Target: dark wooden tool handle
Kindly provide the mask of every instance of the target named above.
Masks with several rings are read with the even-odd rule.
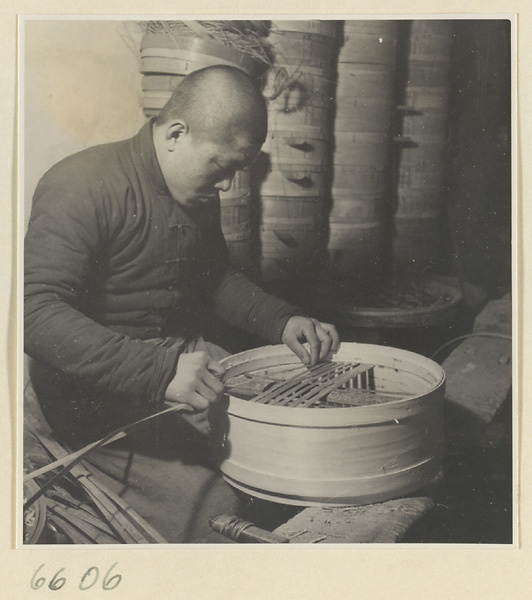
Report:
[[[221,515],[209,521],[210,527],[215,531],[235,541],[243,543],[289,543],[289,538],[279,534],[270,532],[260,528],[235,516],[227,515]]]

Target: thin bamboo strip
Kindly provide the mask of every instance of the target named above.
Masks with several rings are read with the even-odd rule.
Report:
[[[77,529],[70,523],[58,514],[50,515],[50,519],[55,527],[61,531],[70,539],[73,544],[81,545],[84,544],[94,544],[93,540],[85,534],[81,532]]]
[[[113,537],[113,532],[106,522],[102,520],[95,510],[86,503],[75,499],[72,497],[65,497],[63,494],[64,490],[58,487],[49,493],[46,500],[49,502],[54,501],[67,509],[71,509],[75,510],[78,517],[108,535]]]
[[[121,499],[110,492],[99,482],[93,476],[86,468],[79,464],[70,465],[72,476],[76,478],[77,482],[84,487],[86,492],[97,507],[108,520],[110,524],[125,543],[166,543],[163,537],[146,523],[133,509],[129,508],[128,515],[134,522],[133,524],[120,513],[119,505],[125,504]],[[43,430],[39,423],[28,415],[27,426],[51,456],[70,456],[65,449],[48,435],[43,435]],[[146,532],[151,540],[144,537]],[[137,527],[141,528],[144,533],[138,531]],[[34,423],[38,427],[32,430]]]
[[[103,532],[100,528],[80,517],[79,513],[82,512],[71,508],[69,509],[62,506],[59,503],[48,500],[47,507],[51,514],[64,520],[89,538],[89,543],[100,544],[115,544],[120,542],[115,537]]]
[[[94,503],[124,543],[143,543],[146,541],[143,536],[131,532],[131,526],[127,523],[125,525],[115,518],[114,514],[116,508],[102,492],[98,490],[94,494],[94,486],[87,476],[89,472],[77,463],[71,470],[71,474],[84,489],[88,496]],[[49,437],[39,436],[36,437],[46,450],[53,456],[66,452],[60,445]]]
[[[289,380],[288,382],[284,381],[274,386],[267,391],[257,396],[254,400],[256,402],[268,402],[274,394],[280,395],[291,388],[294,385],[306,380],[309,375],[314,376],[328,372],[337,368],[331,363],[321,363],[308,369],[308,372]]]
[[[107,519],[112,527],[120,537],[124,543],[131,544],[129,543],[140,544],[149,543],[149,541],[129,520],[125,519],[116,506],[105,493],[101,491],[86,474],[76,476],[78,480],[85,489],[90,498],[101,512]]]
[[[338,379],[347,372],[349,374],[355,372],[358,365],[352,365],[348,363],[339,363],[338,368],[329,371],[323,375],[317,378],[309,378],[304,384],[291,389],[279,399],[269,403],[271,405],[284,406],[290,403],[291,407],[296,407],[301,405],[301,403],[310,399],[314,400],[318,400],[325,395],[319,386],[332,381],[338,381],[338,385],[342,385],[342,381]]]
[[[139,522],[139,515],[121,498],[113,494],[112,499],[124,516],[129,518],[134,521],[137,527],[141,532],[144,535],[148,538],[148,542],[153,543],[167,543],[165,539],[153,528],[145,521],[142,518]],[[97,487],[109,496],[109,492],[105,486],[95,477],[92,481],[96,487]]]
[[[66,465],[71,461],[71,466],[74,466],[75,462],[87,454],[92,450],[109,444],[126,436],[129,430],[150,420],[171,412],[178,412],[186,409],[187,407],[181,404],[176,404],[165,410],[155,413],[128,425],[122,427],[112,432],[107,436],[98,441],[91,443],[79,450],[73,453],[68,453],[61,445],[54,441],[35,419],[29,415],[24,418],[40,442],[40,437],[45,436],[48,446],[55,449],[55,451],[60,458],[52,463],[25,475],[24,481],[38,477],[60,466]]]
[[[84,512],[88,518],[98,518],[96,510],[83,500],[76,497],[66,489],[66,487],[55,486],[50,489],[47,495],[47,498],[58,502],[68,507],[72,507]],[[73,483],[71,487],[75,487]],[[73,490],[74,494],[77,490]]]
[[[302,401],[320,385],[321,385],[336,378],[342,371],[342,365],[336,369],[332,369],[317,377],[310,377],[301,382],[297,385],[288,389],[287,392],[280,395],[267,403],[273,405],[282,406],[292,402],[292,406],[297,406],[297,403]],[[319,393],[319,388],[316,392]]]
[[[326,395],[330,392],[336,389],[353,377],[354,374],[358,374],[373,367],[370,365],[360,364],[358,367],[336,378],[333,383],[312,394],[310,397],[302,398],[303,402],[297,405],[299,408],[309,408],[317,399]]]

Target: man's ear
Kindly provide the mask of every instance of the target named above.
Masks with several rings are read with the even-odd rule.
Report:
[[[189,128],[186,122],[182,120],[175,120],[170,123],[167,127],[165,133],[165,140],[168,148],[171,152],[173,150],[176,144],[181,143],[184,138],[189,134]]]

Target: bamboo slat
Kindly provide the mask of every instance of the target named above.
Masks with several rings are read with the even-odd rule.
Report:
[[[83,464],[76,464],[70,472],[77,482],[84,490],[88,498],[92,501],[113,530],[123,543],[165,543],[165,539],[121,499],[101,484]],[[52,458],[58,459],[68,457],[68,452],[49,435],[40,423],[30,415],[26,416],[26,424],[28,430],[36,437]]]

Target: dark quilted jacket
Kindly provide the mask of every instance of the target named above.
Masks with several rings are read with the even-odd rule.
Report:
[[[152,144],[151,123],[147,123],[133,139],[91,148],[64,159],[44,175],[35,192],[31,216],[25,242],[25,351],[33,360],[32,379],[46,418],[68,442],[92,439],[153,409],[161,400],[175,372],[181,346],[170,348],[147,341],[172,336],[185,341],[201,334],[206,315],[214,312],[230,323],[277,344],[287,320],[298,311],[278,298],[267,295],[231,266],[220,226],[219,204],[188,213],[169,195]]]

